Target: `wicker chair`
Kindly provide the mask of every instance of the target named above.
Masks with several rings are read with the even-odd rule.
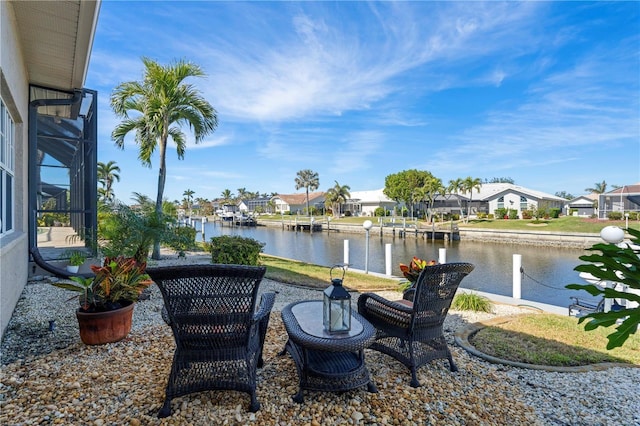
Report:
[[[275,298],[275,293],[264,293],[256,312],[256,302],[259,285],[266,271],[265,267],[239,265],[224,265],[210,264],[169,267],[148,268],[147,272],[162,291],[166,312],[166,317],[174,335],[176,348],[166,389],[166,398],[157,417],[168,417],[171,413],[171,400],[176,397],[207,390],[234,390],[248,393],[251,399],[249,409],[253,413],[261,408],[256,396],[256,369],[262,366],[262,349],[270,315]]]
[[[443,323],[460,282],[474,269],[474,265],[467,263],[448,263],[427,267],[423,270],[413,286],[403,294],[403,299],[399,301],[390,301],[376,294],[364,293],[358,298],[358,312],[377,328],[376,340],[369,348],[392,356],[410,369],[412,377],[411,382],[412,388],[421,386],[416,373],[417,369],[434,359],[447,358],[449,362],[451,371],[458,371],[443,334]]]

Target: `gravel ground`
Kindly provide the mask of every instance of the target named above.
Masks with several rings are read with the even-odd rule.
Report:
[[[342,393],[306,392],[304,404],[295,404],[290,397],[297,392],[297,376],[294,364],[288,355],[278,356],[287,339],[279,314],[283,306],[296,300],[321,298],[321,292],[264,280],[260,291],[278,291],[265,345],[265,365],[258,373],[258,397],[263,407],[256,413],[247,412],[249,398],[245,394],[228,391],[204,392],[173,399],[173,416],[161,420],[154,417],[161,406],[174,347],[170,329],[162,323],[160,312],[162,301],[158,289],[152,285],[149,299],[136,304],[132,333],[121,342],[99,346],[86,346],[80,342],[74,312],[77,301],[68,301],[69,293],[52,286],[45,280],[30,282],[25,288],[2,342],[2,370],[0,374],[0,425],[62,424],[67,425],[238,425],[242,424],[273,425],[373,424],[380,425],[432,424],[461,425],[640,425],[640,368],[620,368],[580,373],[562,373],[523,369],[486,362],[469,354],[454,343],[453,332],[471,322],[521,312],[522,308],[497,304],[492,314],[451,311],[444,325],[459,372],[451,373],[445,360],[435,361],[419,370],[422,387],[416,389],[409,387],[410,373],[391,357],[370,350],[366,351],[367,366],[380,392],[368,393],[365,388]],[[384,293],[386,297],[398,298],[398,294]]]

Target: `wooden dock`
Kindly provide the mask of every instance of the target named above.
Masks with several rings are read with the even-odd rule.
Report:
[[[293,223],[282,223],[285,229],[298,232],[320,232],[324,229],[321,223],[311,223],[295,222]]]

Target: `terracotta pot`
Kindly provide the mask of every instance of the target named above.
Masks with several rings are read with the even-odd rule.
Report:
[[[124,307],[113,311],[93,313],[80,312],[79,308],[76,312],[79,326],[81,340],[88,345],[95,345],[116,342],[121,340],[127,336],[131,329],[134,302]]]

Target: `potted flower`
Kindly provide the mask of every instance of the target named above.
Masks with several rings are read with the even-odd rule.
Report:
[[[74,250],[68,253],[69,259],[68,264],[66,267],[67,271],[71,273],[78,273],[79,267],[84,264],[87,257],[86,253],[78,250]]]
[[[411,261],[409,265],[401,263],[399,265],[400,269],[404,276],[408,281],[402,282],[400,285],[403,291],[411,287],[415,282],[424,268],[428,266],[432,266],[438,263],[434,260],[426,261],[414,256]]]
[[[145,272],[147,263],[139,263],[133,258],[120,257],[106,258],[103,266],[92,265],[91,269],[96,276],[91,278],[75,277],[70,278],[74,282],[57,282],[52,285],[79,293],[80,306],[76,312],[80,330],[80,335],[83,342],[90,345],[116,342],[127,336],[131,329],[131,324],[134,305],[138,300],[141,292],[153,282]]]

